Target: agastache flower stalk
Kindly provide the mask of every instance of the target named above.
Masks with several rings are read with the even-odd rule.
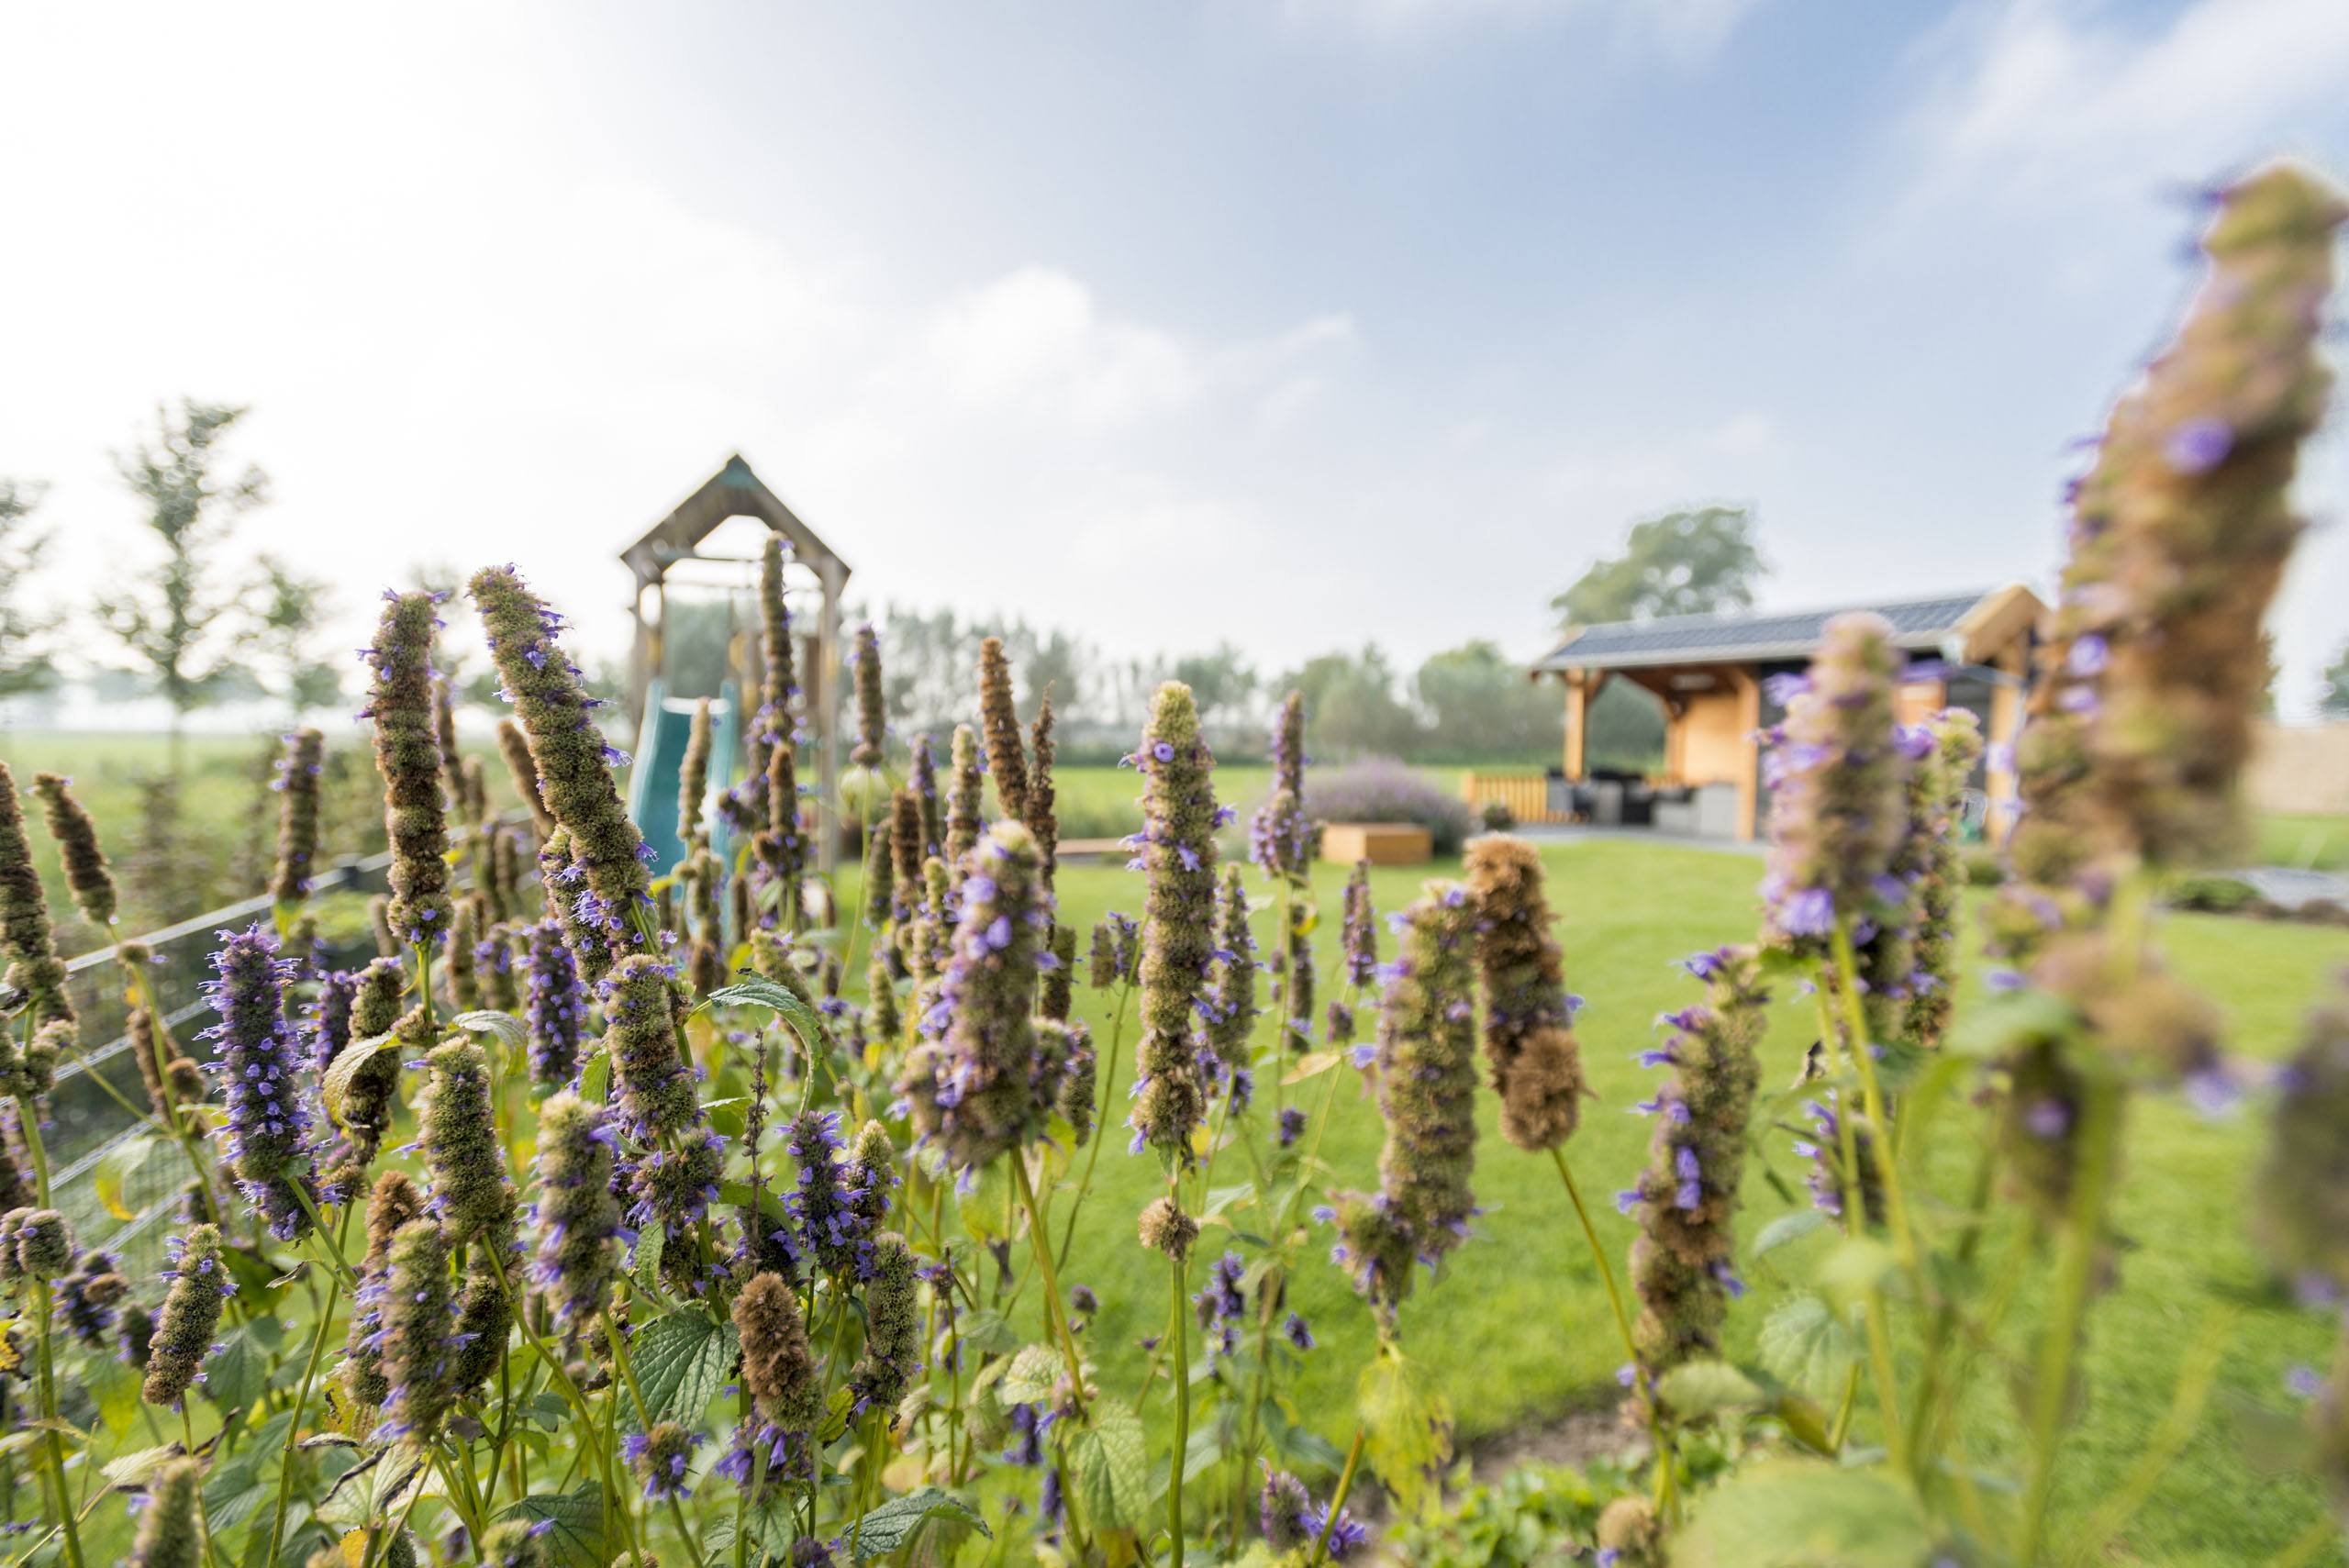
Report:
[[[796,1296],[787,1281],[774,1273],[761,1273],[745,1284],[731,1307],[741,1347],[743,1387],[751,1395],[761,1418],[785,1433],[806,1436],[820,1427],[826,1416],[822,1382],[813,1356]]]
[[[696,704],[692,715],[686,748],[681,763],[678,802],[678,838],[688,856],[704,842],[704,812],[707,794],[712,738],[710,700],[705,697]]]
[[[298,905],[310,892],[319,841],[319,777],[323,768],[324,739],[316,728],[303,728],[288,734],[273,786],[281,795],[276,862],[272,891],[274,902],[280,906]]]
[[[443,941],[451,920],[445,795],[434,715],[432,639],[438,622],[436,595],[417,592],[389,595],[374,646],[362,654],[373,673],[367,713],[374,726],[376,763],[384,789],[386,831],[391,851],[389,923],[400,943],[430,948]]]
[[[182,1457],[164,1461],[149,1484],[146,1507],[139,1517],[139,1525],[128,1562],[131,1568],[199,1568],[206,1559],[198,1513],[202,1467],[194,1458]]]
[[[458,1297],[452,1351],[445,1376],[451,1399],[474,1398],[499,1369],[517,1312],[508,1282],[519,1265],[518,1252],[509,1240],[485,1238],[476,1242],[467,1260],[463,1287]]]
[[[1040,1016],[1046,1020],[1066,1023],[1073,1008],[1075,952],[1075,931],[1072,929],[1055,924],[1052,933],[1051,963],[1044,971],[1041,985]]]
[[[908,785],[916,798],[920,822],[923,857],[942,853],[946,839],[944,807],[929,736],[918,736],[912,744]]]
[[[863,917],[867,926],[878,932],[889,924],[893,909],[894,898],[893,851],[889,823],[885,820],[868,826],[865,836],[865,859],[863,885]]]
[[[2265,1165],[2254,1184],[2254,1232],[2266,1251],[2309,1299],[2335,1301],[2349,1297],[2349,968],[2333,974],[2319,1006],[2310,1017],[2302,1045],[2279,1074]]]
[[[1028,783],[1027,766],[1013,695],[1012,675],[1001,638],[988,637],[981,642],[979,673],[981,717],[985,733],[987,771],[993,779],[1001,818],[1025,821]]]
[[[489,925],[473,951],[476,978],[484,1008],[510,1014],[518,1012],[522,1001],[514,967],[517,951],[517,933],[509,925],[499,923]]]
[[[292,965],[281,959],[274,937],[258,925],[228,938],[212,960],[217,977],[206,986],[206,999],[220,1021],[204,1033],[216,1043],[217,1073],[228,1116],[223,1138],[241,1190],[280,1240],[297,1240],[308,1233],[317,1190],[308,1171],[291,1169],[307,1151],[309,1118],[298,1087],[298,1045],[284,1015],[284,988]]]
[[[2260,628],[2292,548],[2305,527],[2288,497],[2300,444],[2321,425],[2332,381],[2317,350],[2332,281],[2334,235],[2349,216],[2343,194],[2294,166],[2275,163],[2224,191],[2203,244],[2210,270],[2175,341],[2112,411],[2095,467],[2076,497],[2073,562],[2058,618],[2074,659],[2100,666],[2101,678],[2085,737],[2092,817],[2107,850],[2165,868],[2210,862],[2238,848],[2242,823],[2234,782],[2250,751],[2254,717],[2270,673]]]
[[[390,1256],[393,1239],[403,1226],[426,1217],[426,1195],[406,1173],[388,1170],[376,1179],[365,1210],[367,1245],[357,1273],[354,1303],[347,1332],[346,1357],[339,1373],[350,1403],[370,1421],[390,1396],[391,1385],[384,1371],[381,1337],[384,1298],[389,1289]]]
[[[458,747],[454,721],[452,691],[446,677],[436,673],[430,678],[431,713],[436,747],[439,754],[441,780],[449,806],[462,814],[465,801],[462,758]],[[441,595],[436,594],[431,596],[437,605]]]
[[[446,999],[456,1013],[478,1010],[483,1005],[477,972],[477,951],[484,931],[478,899],[468,897],[456,901],[450,941],[442,970]]]
[[[468,587],[507,693],[528,734],[545,804],[570,834],[573,851],[618,951],[640,951],[646,940],[636,923],[649,886],[640,836],[627,816],[610,771],[624,757],[602,740],[589,715],[596,702],[584,694],[578,673],[554,641],[562,619],[528,590],[511,568],[476,573]]]
[[[510,717],[503,717],[497,722],[496,732],[500,751],[518,796],[531,813],[538,836],[542,840],[558,826],[541,796],[536,763],[522,727]]]
[[[1022,819],[1037,840],[1041,859],[1041,883],[1048,895],[1054,888],[1059,833],[1053,773],[1057,751],[1053,739],[1054,715],[1049,689],[1041,697],[1038,715],[1030,731],[1032,763],[1023,795]]]
[[[334,970],[320,976],[317,998],[310,1011],[310,1065],[322,1075],[353,1038],[351,1030],[352,1011],[358,995],[359,976],[351,971]]]
[[[84,919],[104,931],[112,927],[117,909],[117,889],[91,815],[71,791],[71,779],[50,772],[34,775],[33,792],[42,804],[45,826],[57,846],[66,883],[75,905]]]
[[[767,751],[764,781],[766,802],[766,826],[752,836],[754,851],[766,880],[778,887],[777,919],[791,930],[801,929],[801,880],[806,862],[805,847],[800,831],[796,743],[787,736],[776,740]]]
[[[1755,1051],[1765,1025],[1759,969],[1750,950],[1722,950],[1700,965],[1709,981],[1708,1000],[1670,1017],[1675,1031],[1662,1051],[1674,1073],[1655,1096],[1655,1124],[1646,1172],[1620,1202],[1635,1212],[1641,1229],[1631,1247],[1631,1271],[1640,1306],[1634,1338],[1649,1381],[1688,1360],[1717,1354],[1728,1295],[1743,1289],[1731,1270],[1734,1244],[1731,1223],[1740,1201],[1747,1129],[1759,1075]]]
[[[1955,949],[1962,877],[1956,858],[1960,803],[1983,749],[1978,720],[1967,710],[1949,707],[1933,716],[1927,725],[1934,744],[1932,754],[1912,775],[1910,790],[1912,833],[1921,843],[1916,867],[1914,963],[1902,1032],[1918,1048],[1929,1050],[1938,1047],[1951,1017],[1956,977]]]
[[[863,1352],[848,1374],[848,1385],[853,1397],[852,1414],[879,1409],[894,1426],[896,1407],[919,1369],[922,1326],[918,1306],[918,1277],[916,1260],[903,1235],[884,1231],[873,1237],[868,1282],[864,1289],[865,1340]]]
[[[910,919],[923,894],[922,865],[926,857],[919,802],[911,789],[899,789],[892,793],[888,832],[891,854],[890,918],[901,926]]]
[[[1041,938],[1051,920],[1051,904],[1040,888],[1040,852],[1027,828],[1015,820],[997,822],[970,859],[951,957],[934,1008],[943,1023],[942,1033],[910,1051],[898,1088],[910,1103],[913,1124],[922,1137],[939,1141],[951,1166],[959,1171],[976,1170],[997,1155],[1042,1135],[1051,1106],[1053,1085],[1039,1079],[1034,1006]]]
[[[965,858],[977,843],[982,828],[983,780],[977,739],[969,726],[958,724],[951,740],[951,780],[943,857],[958,887]]]
[[[669,968],[649,955],[636,954],[620,961],[604,984],[607,1026],[607,1045],[618,1084],[620,1102],[638,1136],[651,1140],[681,1133],[699,1122],[699,1103],[694,1077],[683,1056],[676,1033]]]
[[[1111,910],[1097,924],[1092,934],[1089,960],[1089,978],[1094,988],[1105,990],[1132,983],[1138,978],[1139,949],[1139,922],[1120,913]]]
[[[1130,1120],[1140,1140],[1187,1169],[1194,1158],[1192,1137],[1206,1115],[1206,1086],[1194,1039],[1194,1019],[1202,998],[1214,946],[1217,811],[1211,775],[1214,759],[1201,733],[1192,692],[1179,682],[1160,686],[1136,762],[1145,779],[1141,852],[1135,861],[1149,875],[1141,963],[1141,1018],[1135,1104]]]
[[[372,1056],[365,1066],[350,1075],[337,1117],[344,1134],[327,1158],[321,1190],[330,1190],[340,1202],[364,1186],[365,1173],[380,1151],[383,1137],[391,1126],[403,1059],[397,1052],[384,1051]],[[372,961],[359,974],[351,1005],[350,1031],[354,1041],[370,1041],[407,1029],[413,1033],[423,1021],[419,1012],[410,1022],[400,1014],[404,972],[397,959],[381,958]]]
[[[451,1247],[480,1240],[502,1245],[515,1225],[515,1195],[501,1158],[491,1100],[488,1064],[482,1048],[468,1040],[453,1040],[438,1046],[427,1054],[428,1078],[417,1104],[423,1156],[431,1178],[432,1206]]]
[[[1825,628],[1803,689],[1793,695],[1765,765],[1773,779],[1770,867],[1761,885],[1772,937],[1808,957],[1823,957],[1838,924],[1899,916],[1906,896],[1887,874],[1906,828],[1904,792],[1909,762],[1895,747],[1895,689],[1902,662],[1888,622],[1870,612],[1837,616]]]
[[[584,873],[573,855],[570,830],[558,826],[541,845],[538,857],[547,911],[560,925],[578,972],[588,984],[598,984],[609,973],[615,956],[610,929],[596,905],[595,895],[584,885]]]
[[[574,1325],[593,1320],[602,1310],[616,1273],[615,1242],[620,1225],[619,1207],[611,1193],[615,1136],[602,1108],[564,1089],[549,1096],[540,1110],[539,1153],[542,1185],[536,1210],[540,1240],[531,1273],[559,1322]]]
[[[790,547],[781,538],[770,536],[762,553],[758,596],[763,664],[762,704],[751,740],[755,749],[792,741],[796,726],[792,711],[798,698],[791,621],[785,588],[785,570]]]
[[[1273,729],[1271,749],[1274,775],[1273,791],[1251,820],[1251,855],[1266,876],[1301,884],[1310,868],[1312,829],[1303,807],[1304,712],[1301,693],[1288,693]]]
[[[1208,1041],[1221,1062],[1245,1070],[1249,1062],[1248,1044],[1258,1012],[1256,991],[1258,967],[1247,899],[1238,866],[1227,867],[1219,904],[1216,966],[1211,995],[1207,1003]]]
[[[1378,1048],[1380,1106],[1387,1128],[1380,1162],[1382,1195],[1419,1255],[1432,1266],[1464,1240],[1475,1207],[1471,1184],[1475,1142],[1474,976],[1475,909],[1465,887],[1434,881],[1401,917],[1401,945],[1395,971],[1382,1000]]]
[[[184,1238],[173,1239],[166,1248],[172,1266],[163,1275],[171,1281],[149,1350],[149,1360],[141,1396],[148,1404],[175,1407],[199,1375],[213,1341],[227,1298],[236,1291],[223,1261],[220,1233],[216,1226],[207,1224],[194,1226]]]
[[[388,1420],[381,1434],[428,1442],[437,1434],[451,1400],[448,1376],[456,1319],[450,1274],[450,1247],[440,1227],[429,1218],[406,1222],[394,1233],[388,1248],[378,1337],[383,1373],[390,1390],[384,1409]]]
[[[1369,883],[1370,864],[1366,860],[1358,862],[1350,875],[1343,896],[1341,949],[1347,982],[1357,990],[1370,986],[1378,968],[1376,917]]]
[[[1467,883],[1478,911],[1475,952],[1485,1009],[1483,1046],[1493,1085],[1501,1101],[1501,1130],[1512,1144],[1530,1151],[1557,1149],[1571,1137],[1577,1127],[1581,1098],[1589,1094],[1572,1024],[1577,1000],[1564,991],[1561,951],[1554,935],[1540,854],[1523,840],[1489,833],[1470,842],[1465,858]]]
[[[851,751],[851,762],[856,767],[875,771],[881,768],[885,755],[886,711],[878,635],[870,622],[860,625],[855,630],[851,660],[859,725],[857,742]]]
[[[9,961],[6,987],[26,994],[26,1015],[35,1028],[56,1021],[72,1025],[75,1016],[66,987],[66,967],[56,951],[55,934],[38,871],[32,859],[17,788],[6,764],[0,762],[0,944]],[[43,1081],[29,1086],[25,1097],[46,1092],[49,1084]]]

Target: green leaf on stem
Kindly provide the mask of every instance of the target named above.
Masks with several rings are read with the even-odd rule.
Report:
[[[874,1561],[907,1544],[923,1523],[936,1518],[960,1528],[967,1528],[991,1539],[991,1533],[978,1509],[967,1502],[933,1485],[882,1503],[841,1531],[842,1538],[853,1543],[853,1560],[859,1563]]]
[[[518,1051],[526,1049],[528,1042],[528,1030],[523,1021],[506,1012],[487,1009],[462,1012],[451,1020],[451,1028],[476,1034],[487,1034],[495,1037],[510,1050]]]
[[[599,1484],[590,1481],[570,1494],[529,1494],[499,1513],[499,1520],[515,1519],[547,1524],[542,1539],[564,1568],[604,1568],[616,1553],[606,1551],[603,1538],[603,1504]]]
[[[650,1419],[672,1419],[698,1429],[703,1412],[723,1385],[739,1350],[734,1325],[716,1321],[704,1310],[676,1311],[653,1320],[636,1332],[630,1346],[630,1359]],[[632,1416],[632,1406],[622,1407]]]
[[[1861,1348],[1856,1335],[1820,1297],[1804,1294],[1779,1304],[1760,1329],[1756,1350],[1763,1366],[1774,1375],[1827,1402],[1837,1398]]]
[[[1664,1404],[1675,1417],[1690,1419],[1759,1405],[1765,1397],[1763,1390],[1735,1367],[1720,1360],[1697,1360],[1674,1367],[1658,1380],[1657,1392]]]
[[[1930,1560],[1935,1542],[1912,1495],[1884,1471],[1788,1460],[1754,1464],[1703,1496],[1675,1544],[1674,1568],[1784,1568],[1787,1564],[1832,1563],[1841,1568],[1920,1568]]]

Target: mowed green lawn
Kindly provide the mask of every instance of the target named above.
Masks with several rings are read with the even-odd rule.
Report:
[[[2244,1212],[2263,1133],[2256,1107],[2214,1124],[2168,1103],[2137,1106],[2119,1220],[2127,1240],[2117,1286],[2094,1318],[2088,1401],[2066,1440],[2056,1507],[2065,1521],[2115,1491],[2169,1403],[2178,1358],[2217,1315],[2232,1314],[2219,1388],[2191,1444],[2128,1531],[2135,1561],[2211,1565],[2263,1561],[2316,1517],[2316,1494],[2299,1480],[2262,1474],[2244,1459],[2231,1411],[2240,1403],[2286,1408],[2285,1376],[2295,1364],[2323,1365],[2332,1351],[2329,1324],[2277,1295],[2245,1238]],[[1408,1352],[1439,1371],[1467,1441],[1614,1399],[1622,1347],[1552,1166],[1501,1141],[1486,1095],[1475,1183],[1485,1217],[1439,1279],[1422,1280],[1400,1319]],[[1597,1101],[1568,1151],[1619,1264],[1633,1229],[1605,1200],[1639,1169],[1649,1128],[1628,1110],[1655,1078],[1630,1059],[1654,1038],[1654,1017],[1699,995],[1675,960],[1751,933],[1758,862],[1748,857],[1614,841],[1553,845],[1544,852],[1572,987],[1588,999],[1577,1024]],[[2349,937],[2334,930],[2181,916],[2164,922],[2162,939],[2176,967],[2224,1006],[2234,1051],[2266,1061],[2288,1051],[2322,974],[2349,958]],[[1143,1362],[1137,1340],[1163,1329],[1167,1288],[1160,1260],[1136,1244],[1131,1218],[1162,1186],[1154,1160],[1127,1156],[1119,1123],[1131,1071],[1130,1029],[1097,1181],[1069,1271],[1102,1298],[1094,1340],[1110,1386],[1135,1387]],[[1367,1315],[1316,1240],[1291,1296],[1320,1340],[1299,1392],[1311,1422],[1338,1447],[1351,1436],[1353,1386],[1373,1340]],[[1059,875],[1063,918],[1083,929],[1109,908],[1139,912],[1141,879],[1112,862],[1065,865]],[[1767,1312],[1802,1273],[1816,1238],[1744,1270],[1754,1290],[1731,1310],[1731,1354],[1748,1355]],[[1375,1185],[1379,1118],[1347,1084],[1323,1151],[1349,1185]],[[1965,1416],[1970,1455],[1991,1463],[2014,1456],[2017,1429],[1998,1375],[1986,1368]],[[1787,1208],[1762,1175],[1765,1160],[1798,1189],[1802,1173],[1782,1132],[1765,1132],[1749,1173],[1742,1240]],[[1776,1007],[1764,1073],[1765,1092],[1792,1081],[1812,1004],[1788,994]],[[1322,866],[1315,880],[1323,916],[1320,973],[1335,973],[1340,867]],[[1400,907],[1439,867],[1377,873],[1373,884],[1382,911]],[[2011,1319],[2013,1345],[2036,1322],[2045,1260],[2035,1260]],[[1970,1147],[1949,1138],[1932,1170],[1953,1199],[1970,1166]],[[1080,990],[1080,1007],[1105,1045],[1110,1029],[1105,994]],[[2007,1257],[2012,1212],[1984,1252]],[[1239,1180],[1245,1163],[1235,1154],[1215,1181]],[[1258,1116],[1269,1116],[1273,1090],[1261,1079]],[[1208,1256],[1230,1237],[1210,1229]]]

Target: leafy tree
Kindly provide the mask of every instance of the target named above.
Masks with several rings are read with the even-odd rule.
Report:
[[[1282,690],[1294,689],[1302,694],[1308,713],[1308,744],[1317,755],[1331,758],[1368,755],[1407,756],[1421,739],[1416,719],[1396,693],[1394,673],[1383,651],[1371,643],[1358,656],[1339,651],[1314,658],[1277,684]]]
[[[49,534],[33,531],[29,519],[44,494],[41,487],[0,477],[0,701],[44,690],[55,684],[58,672],[47,639],[62,619],[61,613],[29,608],[19,596],[34,573],[50,541]]]
[[[1743,507],[1710,506],[1678,509],[1638,522],[1631,528],[1622,555],[1599,561],[1551,603],[1564,626],[1572,626],[1751,608],[1755,584],[1768,571],[1755,540],[1753,518]],[[1589,706],[1586,764],[1637,769],[1649,767],[1663,755],[1663,715],[1653,697],[1620,679],[1608,682]]]
[[[1426,750],[1453,760],[1556,760],[1563,743],[1563,706],[1555,687],[1536,684],[1491,641],[1476,640],[1429,657],[1415,673],[1412,686],[1419,704],[1431,720]]]
[[[1022,677],[1031,707],[1049,687],[1058,714],[1082,713],[1085,705],[1085,674],[1090,661],[1087,650],[1079,640],[1059,630],[1030,636],[1031,645],[1021,664]]]
[[[213,699],[222,680],[234,667],[235,639],[214,635],[236,604],[234,593],[216,594],[211,565],[239,516],[267,499],[267,476],[254,465],[226,480],[215,476],[222,439],[249,410],[183,398],[177,417],[159,408],[156,437],[116,459],[124,482],[147,506],[146,526],[163,548],[161,570],[137,575],[150,585],[101,598],[97,607],[101,624],[142,667],[171,708],[171,767],[174,777],[180,772],[184,716]]]
[[[1179,657],[1174,664],[1171,678],[1190,686],[1204,724],[1234,723],[1244,717],[1248,704],[1259,684],[1258,674],[1244,651],[1227,640],[1209,651]]]
[[[2337,652],[2333,662],[2321,673],[2319,703],[2320,711],[2327,716],[2349,717],[2349,643],[2344,643]]]
[[[1767,570],[1755,543],[1753,518],[1744,507],[1710,506],[1675,510],[1634,524],[1621,556],[1598,561],[1579,580],[1551,601],[1563,624],[1582,625],[1751,607],[1753,586]]]
[[[305,577],[275,556],[262,555],[258,563],[258,574],[251,592],[257,606],[251,635],[254,658],[265,692],[287,706],[292,718],[339,701],[341,691],[340,671],[320,653],[322,625],[331,603],[331,586],[323,580]]]

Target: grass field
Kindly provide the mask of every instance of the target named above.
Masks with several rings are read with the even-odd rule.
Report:
[[[2132,1525],[2129,1540],[2140,1562],[2210,1565],[2264,1561],[2315,1517],[2315,1494],[2301,1481],[2262,1475],[2245,1460],[2229,1411],[2242,1402],[2282,1409],[2288,1368],[2324,1362],[2332,1345],[2328,1324],[2275,1294],[2244,1237],[2243,1208],[2262,1132],[2255,1113],[2211,1123],[2170,1104],[2142,1104],[2119,1218],[2131,1244],[2092,1332],[2088,1399],[2065,1449],[2057,1508],[2069,1519],[2116,1489],[2166,1407],[2183,1348],[2215,1320],[2228,1325],[2220,1389],[2190,1446]],[[1550,1166],[1498,1140],[1488,1101],[1476,1184],[1485,1213],[1476,1240],[1453,1255],[1442,1280],[1422,1284],[1401,1315],[1406,1347],[1441,1373],[1467,1440],[1613,1400],[1621,1351],[1603,1295]],[[1698,995],[1673,961],[1753,929],[1754,863],[1744,858],[1618,841],[1554,846],[1546,852],[1572,987],[1589,998],[1578,1024],[1593,1085],[1601,1095],[1569,1151],[1586,1193],[1628,1185],[1644,1154],[1647,1124],[1625,1111],[1654,1077],[1629,1059],[1653,1040],[1652,1019]],[[2176,966],[2225,1006],[2236,1052],[2269,1060],[2288,1050],[2323,972],[2349,957],[2349,940],[2334,931],[2180,916],[2164,928]],[[1166,1286],[1156,1258],[1135,1245],[1129,1218],[1159,1188],[1155,1162],[1126,1157],[1112,1142],[1070,1269],[1104,1304],[1095,1333],[1109,1385],[1130,1386],[1141,1369],[1137,1340],[1163,1327]],[[1335,1269],[1308,1262],[1291,1293],[1321,1342],[1301,1387],[1303,1408],[1324,1437],[1341,1447],[1350,1435],[1352,1385],[1372,1340],[1366,1314]],[[1373,1184],[1379,1130],[1375,1108],[1344,1089],[1323,1153],[1350,1184]],[[1060,876],[1064,918],[1085,926],[1107,908],[1136,909],[1141,878],[1106,866],[1069,866]],[[1998,1377],[1985,1374],[1966,1415],[1968,1451],[1993,1464],[2017,1451],[2017,1429]],[[1800,1184],[1784,1134],[1762,1138],[1740,1234],[1748,1240],[1786,1207],[1762,1177],[1764,1162]],[[1791,1082],[1810,1009],[1789,997],[1777,1008],[1764,1074],[1765,1089]],[[1765,1262],[1745,1270],[1754,1292],[1732,1311],[1732,1351],[1750,1353],[1755,1330],[1787,1287]],[[1382,910],[1408,900],[1424,873],[1386,871],[1374,880]],[[1954,1144],[1932,1168],[1945,1196],[1961,1184],[1967,1155]],[[2035,1260],[2013,1322],[2032,1324],[2043,1262]],[[1324,913],[1334,914],[1341,873],[1324,866],[1316,884]],[[1620,1258],[1632,1227],[1609,1211],[1598,1220]],[[1109,1034],[1100,993],[1079,994],[1099,1040]],[[1324,920],[1323,974],[1334,970],[1335,920]],[[1987,1257],[2009,1256],[2010,1223],[1993,1235]],[[1798,1276],[1806,1263],[1798,1247],[1783,1265]]]

